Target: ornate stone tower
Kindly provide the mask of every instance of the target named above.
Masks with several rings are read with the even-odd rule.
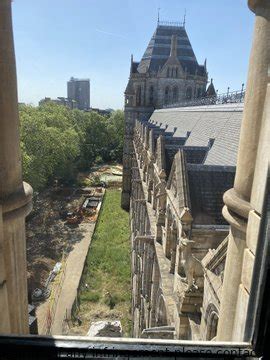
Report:
[[[188,37],[184,24],[178,23],[174,23],[158,22],[157,27],[140,62],[134,62],[131,56],[131,62],[129,82],[125,91],[125,120],[126,124],[123,160],[123,177],[122,208],[129,209],[131,183],[131,174],[133,147],[133,130],[135,119],[148,120],[154,110],[183,100],[196,98],[205,95],[208,76],[205,61],[204,65],[199,65]]]

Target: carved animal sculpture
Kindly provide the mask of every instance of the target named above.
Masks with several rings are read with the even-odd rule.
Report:
[[[180,258],[179,260],[180,276],[184,275],[188,286],[186,290],[187,291],[191,291],[194,286],[196,290],[197,289],[203,284],[198,283],[198,284],[195,283],[195,279],[194,274],[199,274],[203,271],[201,262],[193,255],[191,249],[192,245],[194,242],[193,240],[189,240],[186,238],[182,238],[180,244]]]

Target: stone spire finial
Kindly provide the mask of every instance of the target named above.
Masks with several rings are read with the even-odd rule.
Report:
[[[131,54],[131,59],[130,70],[130,74],[132,74],[133,64],[133,54]]]
[[[171,46],[170,57],[177,57],[177,36],[175,33],[173,36],[172,34],[171,41]]]
[[[206,91],[206,96],[216,96],[216,93],[215,88],[213,82],[213,78],[211,78],[211,81]]]
[[[185,29],[186,21],[186,14],[187,12],[185,8],[184,18],[183,22],[183,26]]]

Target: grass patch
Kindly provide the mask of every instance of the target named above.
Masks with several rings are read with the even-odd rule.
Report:
[[[89,321],[89,317],[87,317],[87,310],[94,312],[96,305],[98,313],[98,305],[105,306],[108,311],[105,317],[113,319],[120,317],[125,336],[130,336],[131,320],[130,309],[131,297],[130,249],[129,232],[129,214],[120,208],[120,203],[121,191],[114,189],[108,189],[105,196],[102,207],[87,257],[86,263],[83,274],[79,296],[80,307]],[[80,312],[80,316],[84,317],[82,313]],[[96,318],[100,315],[96,313]]]

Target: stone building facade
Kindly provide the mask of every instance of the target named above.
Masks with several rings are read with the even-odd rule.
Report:
[[[122,208],[130,209],[133,253],[132,258],[133,280],[133,337],[156,337],[212,340],[216,335],[229,227],[221,214],[223,193],[233,185],[239,134],[243,108],[242,104],[234,105],[187,108],[173,108],[174,103],[216,94],[212,80],[207,89],[208,73],[205,65],[199,65],[197,61],[184,26],[159,23],[155,32],[140,62],[136,64],[131,57],[130,77],[125,93],[125,113],[126,127],[123,162],[124,167],[123,174]]]
[[[270,91],[269,76],[270,54],[270,4],[268,0],[248,0],[249,7],[255,14],[255,28],[250,61],[244,109],[235,105],[185,109],[167,109],[155,111],[149,121],[135,116],[131,148],[131,179],[130,204],[132,240],[134,336],[157,338],[203,339],[223,341],[214,348],[222,348],[224,341],[238,341],[237,348],[241,349],[242,341],[263,350],[258,355],[266,358],[269,353],[269,285],[269,257],[270,221]],[[1,313],[0,334],[29,334],[27,300],[25,228],[25,218],[31,210],[32,187],[22,181],[16,72],[11,17],[11,0],[1,0],[0,5],[0,37],[2,60],[0,64],[0,272],[0,307]],[[15,346],[23,353],[24,346],[31,343],[30,338],[9,338],[10,347]],[[38,350],[41,342],[48,346],[64,346],[44,337],[41,341],[32,340]],[[232,188],[225,192],[222,212],[227,222],[220,216],[223,192],[228,187]],[[190,351],[209,349],[196,343]],[[65,347],[76,346],[73,339]],[[231,350],[231,343],[224,349]]]
[[[131,186],[130,177],[133,130],[136,119],[145,120],[149,119],[154,110],[184,100],[192,99],[203,96],[206,92],[208,77],[206,65],[206,60],[203,65],[199,65],[188,37],[185,27],[180,24],[170,25],[159,22],[155,31],[140,62],[135,62],[131,56],[130,76],[128,84],[125,91],[125,116],[126,126],[124,156],[124,169],[122,201],[122,208],[129,208]],[[213,92],[213,83],[210,90]]]
[[[243,104],[193,108],[175,108],[155,110],[148,121],[136,120],[133,139],[134,151],[132,163],[130,212],[132,239],[133,301],[134,337],[150,337],[178,339],[211,340],[216,336],[221,296],[222,285],[229,227],[222,215],[223,193],[233,185],[239,135],[243,109]]]
[[[270,6],[267,0],[249,0],[248,5],[256,15],[254,38],[244,107],[240,104],[233,104],[186,108],[179,108],[171,106],[178,101],[215,93],[213,83],[206,91],[207,75],[206,67],[197,66],[187,75],[190,68],[184,66],[181,58],[182,40],[185,29],[179,27],[177,35],[174,27],[159,25],[140,63],[131,62],[130,78],[125,94],[126,134],[125,141],[122,207],[130,210],[131,227],[133,300],[132,305],[134,337],[225,341],[250,341],[256,337],[254,331],[255,319],[262,321],[254,312],[258,303],[258,295],[262,296],[260,270],[260,257],[264,260],[263,249],[265,238],[259,239],[261,226],[265,223],[265,202],[269,192],[269,159],[263,155],[269,152],[269,100],[268,88],[270,57],[269,41],[270,31]],[[170,53],[162,54],[165,37],[171,39]],[[172,71],[178,60],[184,70]],[[182,55],[191,61],[191,52]],[[177,81],[178,91],[173,90]],[[255,265],[259,270],[253,273]],[[180,45],[176,51],[176,44]]]

